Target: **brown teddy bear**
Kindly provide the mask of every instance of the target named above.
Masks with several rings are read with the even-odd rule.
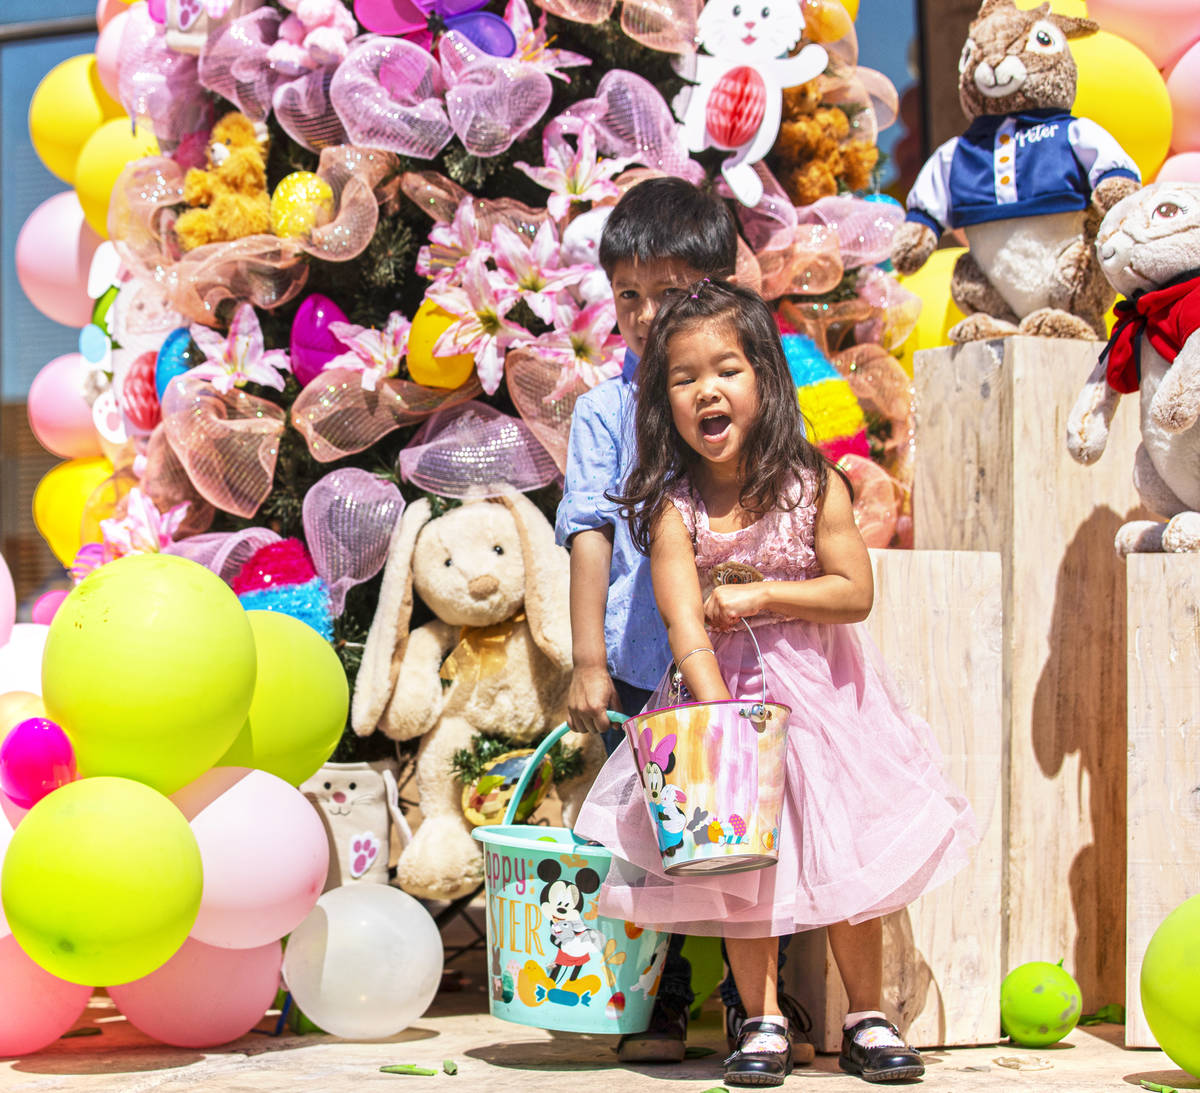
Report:
[[[209,169],[190,168],[184,179],[184,200],[193,207],[180,214],[175,224],[176,235],[185,252],[210,243],[232,241],[246,236],[270,231],[270,204],[266,179],[265,152],[252,123],[242,113],[232,112],[222,117],[213,127],[208,146]]]

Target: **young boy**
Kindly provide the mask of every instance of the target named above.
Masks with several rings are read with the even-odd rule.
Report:
[[[618,202],[603,231],[598,255],[614,292],[618,328],[628,347],[622,374],[583,394],[576,403],[572,418],[563,499],[557,512],[556,539],[570,548],[570,604],[574,665],[568,698],[568,722],[575,731],[604,732],[610,728],[605,711],[640,712],[672,660],[666,634],[653,597],[648,560],[635,549],[627,524],[604,493],[619,490],[633,462],[637,369],[654,315],[668,298],[703,277],[730,277],[736,263],[737,231],[731,214],[720,199],[679,178],[656,178],[635,185]],[[680,955],[683,936],[672,936],[649,1031],[622,1037],[617,1050],[621,1062],[681,1062],[691,998],[689,963]],[[621,737],[613,732],[607,738],[611,750]]]

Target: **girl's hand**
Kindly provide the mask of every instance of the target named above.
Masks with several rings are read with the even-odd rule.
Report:
[[[741,619],[754,616],[763,611],[764,595],[763,582],[752,582],[743,584],[718,585],[710,594],[704,604],[705,624],[712,630],[725,631],[737,626]]]

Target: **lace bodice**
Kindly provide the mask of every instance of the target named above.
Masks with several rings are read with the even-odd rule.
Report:
[[[805,496],[790,510],[772,510],[749,526],[733,532],[716,532],[709,527],[707,511],[701,498],[686,479],[670,493],[670,498],[679,511],[693,541],[702,594],[706,596],[718,581],[715,571],[724,564],[731,563],[752,567],[762,578],[772,580],[804,580],[821,574],[814,547],[815,499],[815,483],[811,478],[803,482],[797,480],[786,494],[789,501]]]

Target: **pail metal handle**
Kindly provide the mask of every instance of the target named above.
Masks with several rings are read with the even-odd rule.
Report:
[[[762,682],[762,701],[738,708],[738,715],[749,720],[761,729],[772,716],[767,701],[766,668],[757,639],[748,621],[744,617],[740,621],[747,631],[755,648]],[[682,697],[683,682],[681,670],[673,663],[670,684],[670,693],[676,698]]]
[[[553,746],[559,742],[570,730],[568,724],[564,722],[549,733],[531,755],[517,783],[504,815],[503,824],[508,825],[514,824],[517,810],[528,784]],[[621,726],[627,719],[626,715],[608,710],[607,715],[612,724]]]

